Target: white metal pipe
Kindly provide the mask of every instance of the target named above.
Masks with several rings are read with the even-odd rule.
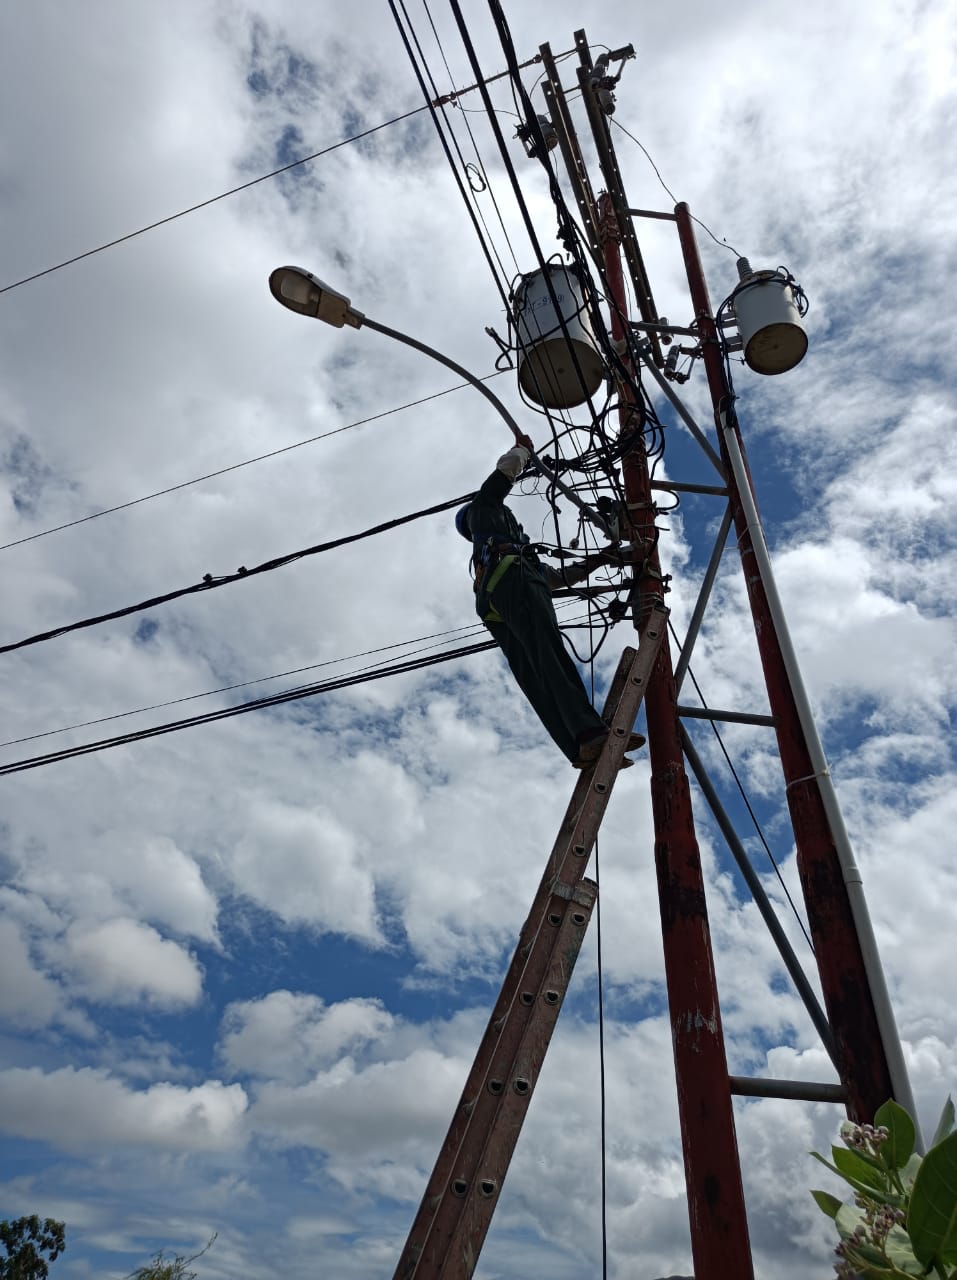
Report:
[[[862,876],[857,866],[820,738],[818,733],[776,585],[766,541],[734,425],[727,412],[720,412],[721,427],[753,548],[756,566],[763,585],[783,661],[810,756],[813,774],[817,781],[846,886],[896,1101],[912,1115],[917,1133],[917,1149],[923,1151],[923,1141],[896,1022],[864,893]]]

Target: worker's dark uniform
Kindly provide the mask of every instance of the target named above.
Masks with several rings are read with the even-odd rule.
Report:
[[[565,647],[554,610],[546,570],[528,546],[530,540],[504,501],[513,483],[501,470],[495,470],[483,484],[467,513],[473,539],[477,613],[504,652],[516,680],[552,738],[570,761],[576,761],[581,740],[608,728],[592,706],[576,666]]]

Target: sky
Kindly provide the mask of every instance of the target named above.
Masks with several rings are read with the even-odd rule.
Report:
[[[66,1221],[68,1249],[52,1270],[62,1280],[125,1276],[161,1247],[190,1255],[218,1236],[196,1268],[203,1280],[328,1275],[360,1280],[392,1274],[575,780],[491,652],[0,777],[0,1218],[36,1213]],[[367,315],[436,347],[480,376],[493,374],[504,306],[426,111],[130,239],[124,236],[421,107],[421,93],[386,1],[168,0],[162,6],[32,0],[0,14],[0,469],[2,644],[357,532],[474,491],[511,439],[480,395],[428,358],[368,330],[333,330],[279,309],[266,288],[273,267],[297,262],[341,289]],[[957,1016],[950,991],[955,917],[954,439],[955,13],[944,0],[660,6],[507,3],[518,56],[570,50],[582,24],[593,46],[636,46],[618,87],[616,121],[645,146],[665,183],[715,234],[698,233],[714,304],[736,285],[735,253],[792,271],[809,295],[807,358],[793,373],[766,379],[735,365],[737,404],[780,591],[859,864],[921,1118],[929,1129],[956,1080]],[[2,655],[0,765],[478,638],[464,548],[446,512],[272,571]],[[607,1275],[620,1280],[692,1273],[653,858],[646,756],[617,783],[600,839]],[[480,1280],[602,1275],[601,1150],[596,930],[592,922],[477,1271]],[[714,824],[695,800],[728,1055],[733,1072],[831,1081],[834,1074]],[[831,1106],[763,1101],[734,1104],[757,1277],[829,1275],[833,1241],[807,1190],[828,1177],[807,1154],[832,1142],[842,1116]],[[780,884],[799,894],[778,759],[765,729],[729,725],[721,733],[781,871],[777,880],[706,725],[691,727],[802,963],[814,963]],[[730,544],[691,667],[710,705],[762,712],[767,706],[737,555]],[[535,257],[476,94],[449,115],[464,154],[489,184],[474,197],[508,276],[532,269]],[[721,514],[713,499],[688,497],[661,525],[675,629],[683,635]],[[406,2],[440,92],[475,80],[448,5]],[[638,229],[659,311],[686,325],[692,314],[671,226],[649,221]],[[545,252],[560,248],[543,172],[514,139],[513,100],[503,80],[493,99]],[[632,206],[669,211],[674,203],[637,143],[613,131]],[[713,484],[707,463],[657,397],[667,436],[663,476]],[[463,4],[484,74],[506,66],[486,5]],[[548,432],[505,372],[491,384],[539,446]],[[631,633],[623,623],[610,634],[594,668],[601,689]],[[706,385],[699,364],[680,393],[710,431]],[[530,491],[514,504],[529,530],[541,529],[548,504]]]

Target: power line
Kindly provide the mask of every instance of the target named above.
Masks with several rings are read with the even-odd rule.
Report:
[[[814,949],[812,941],[784,880],[782,874],[751,803],[743,783],[733,763],[715,722],[710,720],[711,728],[737,787],[741,797],[794,916],[813,955]],[[689,665],[687,672],[703,708],[707,711],[708,705],[693,672]],[[681,646],[673,624],[669,621],[669,629],[680,651]]]
[[[344,146],[364,139],[391,125],[401,122],[421,112],[426,107],[420,106],[350,137],[341,140],[323,149],[232,188],[228,190],[110,241],[13,282],[0,288],[0,295],[121,244],[250,188],[260,183],[324,156]]]
[[[430,107],[443,106],[478,88],[477,83],[460,90],[454,90],[446,95],[335,143],[321,150],[287,164],[129,233],[1,287],[0,295],[60,270],[195,212],[330,153],[341,147],[364,139],[391,125],[404,121]],[[488,84],[509,74],[507,70],[488,78]],[[541,61],[540,54],[521,65],[528,66]]]
[[[470,383],[460,383],[446,389],[332,430],[216,470],[194,478],[64,523],[1,545],[0,552],[49,535],[183,489],[230,472],[283,454],[351,429],[367,424],[412,407],[416,407],[471,385]],[[485,382],[499,376],[504,370],[485,375],[477,380]]]
[[[481,634],[481,625],[475,624],[374,648],[366,651],[318,663],[310,664],[271,675],[256,678],[119,712],[0,742],[0,749],[132,716],[170,707],[267,682],[382,653],[464,633],[468,635]],[[421,648],[412,652],[424,652]]]
[[[494,648],[497,644],[493,639],[450,650],[442,654],[399,662],[392,665],[290,690],[225,708],[112,737],[13,762],[0,766],[0,775],[16,773],[84,755],[235,716],[394,675],[403,674]]]
[[[410,41],[397,10],[395,0],[388,0],[389,6],[425,101],[424,109],[428,109],[431,115],[458,188],[465,204],[483,252],[504,305],[508,310],[508,300],[503,287],[481,226],[476,208],[467,193],[447,139],[441,125]],[[418,41],[412,28],[403,0],[398,0],[417,45]],[[449,131],[460,157],[464,161],[453,132]],[[437,88],[433,79],[433,91]]]
[[[679,204],[678,200],[665,182],[653,158],[643,143],[617,120],[611,116],[611,122],[615,125],[641,149],[655,173],[661,185],[674,204]],[[721,247],[728,250],[738,256],[742,256],[725,240],[719,240],[706,224],[696,216],[691,215],[691,220],[699,225],[711,238],[717,244]]]
[[[0,775],[23,771],[59,761],[195,726],[337,690],[393,675],[411,672],[497,647],[494,639],[461,646],[427,658],[416,656],[437,645],[427,645],[389,665],[375,663],[351,673],[325,681],[297,687],[272,695],[140,730],[0,765]],[[480,624],[473,624],[334,660],[197,694],[9,741],[0,745],[4,747],[157,709],[301,672],[430,640],[437,640],[464,632],[468,635],[483,632]]]
[[[476,139],[468,119],[468,109],[459,106],[463,121],[475,154],[479,170],[488,188],[488,192],[516,272],[520,269],[500,208],[493,189],[487,168],[480,153]],[[454,84],[451,68],[447,58],[427,0],[423,0],[424,8],[440,55],[450,81]],[[504,268],[500,257],[496,251],[496,257],[504,274]],[[488,234],[488,228],[483,217],[483,223]],[[510,69],[503,74],[510,75]],[[542,55],[537,55],[539,62]]]
[[[451,636],[465,638],[482,633],[483,629],[479,622],[362,651],[358,653],[303,666],[282,672],[238,682],[208,690],[74,723],[0,742],[0,749],[60,734],[170,707],[298,674],[323,668],[398,649],[411,649],[404,655],[406,659],[439,646],[426,644],[425,641],[439,641]],[[574,606],[576,600],[562,600],[556,606],[556,613]],[[579,621],[578,617],[564,620],[565,626],[575,626]],[[422,646],[413,650],[410,646]]]
[[[351,534],[269,560],[250,569],[243,566],[234,573],[215,578],[207,573],[201,582],[99,615],[84,619],[52,629],[0,647],[0,654],[16,650],[50,640],[64,634],[130,615],[191,594],[207,591],[282,567],[303,558],[337,548],[395,528],[411,522],[461,505],[475,497],[473,492],[407,515],[387,521],[355,534]]]

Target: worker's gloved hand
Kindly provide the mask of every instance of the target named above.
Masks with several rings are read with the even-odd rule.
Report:
[[[522,434],[517,437],[518,444],[525,448],[530,454],[534,452],[533,442],[528,435]]]
[[[516,480],[527,464],[530,450],[522,445],[516,445],[498,459],[497,468],[512,481]]]

